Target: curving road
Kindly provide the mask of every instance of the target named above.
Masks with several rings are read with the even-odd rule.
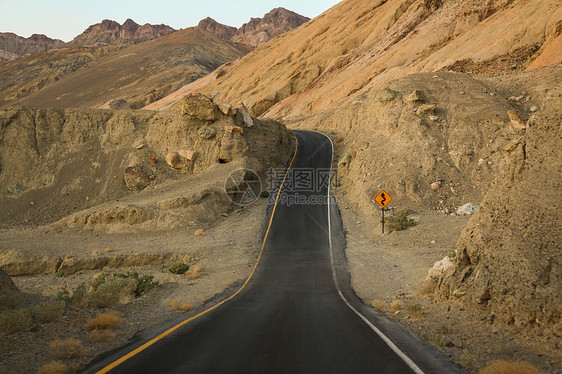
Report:
[[[349,276],[345,270],[344,248],[345,242],[336,206],[324,200],[330,193],[328,183],[315,191],[298,191],[300,199],[317,200],[315,204],[289,204],[289,200],[295,197],[294,189],[302,189],[304,181],[296,170],[314,170],[331,167],[332,161],[332,142],[325,136],[315,132],[297,131],[298,148],[276,207],[269,210],[269,220],[274,210],[260,262],[251,279],[241,292],[212,310],[190,321],[147,347],[143,347],[152,337],[140,338],[100,359],[89,367],[85,372],[138,373],[425,373],[452,373],[460,370],[395,322],[389,321],[361,303],[349,286]]]

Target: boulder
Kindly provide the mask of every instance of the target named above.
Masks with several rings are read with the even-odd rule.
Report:
[[[166,163],[171,167],[175,169],[181,168],[181,166],[182,162],[181,157],[178,153],[174,152],[172,152],[167,154],[166,159]]]
[[[442,182],[440,181],[436,181],[432,183],[431,184],[430,186],[433,191],[437,191],[441,188]]]
[[[187,150],[181,150],[180,152],[179,150],[179,155],[189,161],[193,162],[197,156],[198,154],[198,152],[197,151]]]
[[[442,260],[435,262],[432,268],[428,270],[428,273],[426,279],[428,280],[432,278],[439,277],[443,274],[448,270],[453,267],[453,264],[448,256],[447,256],[442,259]]]
[[[235,133],[243,134],[244,132],[242,128],[237,126],[225,126],[225,131],[232,134],[237,134]]]
[[[436,108],[436,104],[424,104],[417,108],[416,113],[421,116],[431,114],[429,115],[433,114]]]
[[[475,204],[471,203],[468,203],[458,208],[457,213],[457,215],[470,215],[478,211],[479,210],[479,206]]]
[[[142,167],[136,166],[126,168],[124,175],[124,180],[126,185],[129,190],[140,191],[147,187],[150,183],[150,179],[148,175],[143,171]]]
[[[245,105],[243,104],[245,103],[240,102],[239,105],[239,112],[242,114],[243,122],[246,126],[246,127],[251,128],[254,124],[253,120],[250,115],[249,111]]]
[[[193,93],[187,95],[183,100],[181,104],[181,113],[188,116],[193,117],[199,120],[206,121],[214,121],[218,119],[219,110],[218,106],[213,103],[213,101],[204,95],[199,93]]]
[[[424,101],[424,97],[423,92],[424,91],[416,89],[409,95],[408,95],[406,99],[411,102],[422,102]]]
[[[523,130],[527,127],[526,126],[525,122],[518,113],[513,110],[508,110],[507,113],[510,119],[512,127],[516,129],[517,130]]]

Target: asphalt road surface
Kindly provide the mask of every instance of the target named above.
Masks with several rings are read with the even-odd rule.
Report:
[[[328,183],[318,186],[310,185],[307,175],[316,170],[332,167],[332,142],[325,136],[315,132],[297,131],[298,149],[280,194],[259,264],[250,280],[239,293],[214,309],[192,320],[146,347],[141,346],[155,336],[140,339],[97,360],[85,372],[105,371],[111,368],[110,373],[396,373],[451,373],[459,370],[396,323],[388,320],[361,303],[349,286],[348,276],[343,265],[345,243],[336,205],[325,200],[330,193]],[[294,204],[297,194],[301,204]],[[270,207],[268,221],[273,211]],[[324,173],[312,173],[316,177]]]

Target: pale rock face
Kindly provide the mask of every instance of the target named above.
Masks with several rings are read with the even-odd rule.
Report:
[[[457,215],[470,215],[478,211],[479,210],[479,206],[475,204],[471,203],[468,203],[458,208],[457,213]]]
[[[438,277],[445,273],[448,270],[453,267],[453,264],[448,256],[447,256],[442,259],[442,260],[435,262],[433,266],[428,272],[426,279],[430,279],[434,277]]]

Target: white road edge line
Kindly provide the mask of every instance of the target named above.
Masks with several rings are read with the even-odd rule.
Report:
[[[338,293],[340,297],[348,307],[370,327],[407,365],[411,369],[417,374],[426,374],[403,352],[381,331],[374,325],[369,320],[350,304],[343,294],[339,285],[335,268],[332,239],[330,198],[331,194],[331,180],[328,186],[328,193],[327,197],[328,205],[328,230],[329,240],[330,256],[333,279]],[[331,142],[332,152],[330,168],[333,164],[334,150],[334,145],[332,139],[328,136],[319,132]]]

